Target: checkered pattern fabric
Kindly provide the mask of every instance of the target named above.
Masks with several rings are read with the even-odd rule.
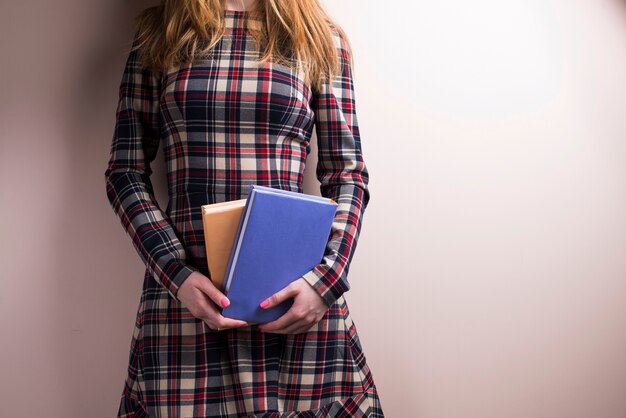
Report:
[[[252,33],[264,23],[260,16],[250,15],[247,25],[243,12],[226,10],[227,33],[202,60],[170,70],[159,79],[141,67],[135,50],[128,55],[119,91],[119,100],[109,162],[105,173],[106,193],[113,209],[146,267],[130,350],[128,370],[117,417],[383,417],[383,413],[377,391],[343,293],[349,289],[347,277],[369,195],[367,170],[362,156],[348,52],[344,37],[332,28],[343,73],[315,93],[294,69],[271,62],[255,67],[259,54]],[[263,333],[254,326],[215,332],[189,312],[177,298],[177,289],[194,270],[209,275],[205,252],[200,205],[244,198],[250,183],[302,192],[303,173],[314,125],[318,144],[318,164],[315,171],[321,184],[321,194],[339,203],[323,260],[304,276],[331,308],[309,332],[293,335]],[[156,200],[150,178],[151,164],[161,143],[166,161],[169,202],[164,212]]]

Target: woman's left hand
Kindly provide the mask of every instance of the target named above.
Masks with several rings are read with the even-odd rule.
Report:
[[[325,314],[329,307],[324,300],[310,284],[302,277],[293,282],[264,301],[259,305],[266,309],[276,306],[290,297],[294,297],[294,302],[288,311],[280,317],[273,321],[258,326],[258,329],[264,332],[268,332],[286,334],[295,334],[305,332],[314,326]]]

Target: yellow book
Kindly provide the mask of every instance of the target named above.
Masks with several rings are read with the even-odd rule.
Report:
[[[201,205],[204,234],[206,248],[207,262],[211,281],[220,291],[224,291],[223,284],[231,253],[236,237],[238,228],[246,201],[246,198],[237,200]]]

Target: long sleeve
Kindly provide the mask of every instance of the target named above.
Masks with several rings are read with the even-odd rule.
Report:
[[[335,200],[338,204],[330,235],[322,261],[303,276],[315,289],[330,307],[345,291],[349,290],[348,274],[350,263],[355,251],[364,212],[370,198],[368,186],[369,176],[363,157],[355,105],[354,89],[347,45],[343,36],[335,37],[338,44],[338,52],[341,65],[341,73],[330,83],[325,83],[319,92],[315,92],[312,102],[315,118],[316,134],[318,143],[318,161],[315,174],[320,182],[321,195]]]
[[[159,80],[148,71],[141,68],[137,50],[132,50],[128,56],[119,89],[119,100],[116,112],[116,122],[113,135],[108,165],[105,174],[106,191],[110,204],[130,238],[140,257],[156,281],[167,289],[170,295],[175,298],[179,287],[190,274],[199,270],[186,264],[186,252],[175,232],[170,219],[158,205],[150,179],[152,172],[150,164],[156,156],[160,142],[159,115]]]

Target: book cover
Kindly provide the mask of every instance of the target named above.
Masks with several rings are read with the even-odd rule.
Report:
[[[220,291],[224,291],[223,284],[224,278],[236,236],[237,231],[245,204],[246,198],[236,200],[203,205],[201,207],[204,236],[209,274],[211,281]]]
[[[221,311],[225,317],[244,320],[255,323],[269,322],[283,315],[293,305],[293,298],[289,299],[277,306],[269,309],[260,308],[259,304],[264,300],[303,275],[321,262],[330,234],[338,203],[328,198],[252,184],[250,188],[243,211],[226,271],[224,289],[231,303]]]

